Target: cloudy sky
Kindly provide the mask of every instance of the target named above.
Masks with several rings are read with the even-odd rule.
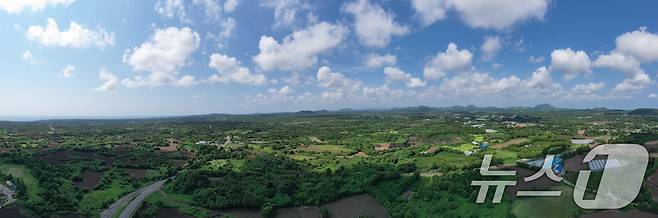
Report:
[[[353,0],[347,1],[257,0],[115,0],[0,0],[0,90],[0,116],[142,116],[217,113],[243,113],[352,108],[386,108],[417,105],[444,106],[473,104],[480,106],[524,106],[544,103],[573,108],[609,107],[614,108],[658,107],[658,12],[658,2],[649,0],[610,1],[526,0]]]

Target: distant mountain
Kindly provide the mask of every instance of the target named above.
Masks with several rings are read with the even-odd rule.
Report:
[[[630,115],[637,115],[650,116],[654,116],[658,115],[658,109],[646,108],[641,108],[633,110],[627,113]]]
[[[532,108],[535,110],[554,110],[559,109],[549,104],[539,104]]]

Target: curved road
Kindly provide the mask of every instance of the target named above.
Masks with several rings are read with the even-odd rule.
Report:
[[[115,216],[124,205],[127,205],[121,213],[119,217],[122,218],[130,218],[139,207],[148,195],[160,189],[161,187],[167,179],[165,179],[156,182],[150,185],[146,186],[124,196],[108,207],[108,209],[104,210],[100,215],[101,218],[111,218]]]

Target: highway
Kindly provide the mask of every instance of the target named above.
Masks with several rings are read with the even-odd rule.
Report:
[[[130,218],[141,205],[147,196],[156,191],[159,190],[167,179],[164,179],[137,190],[124,196],[111,205],[99,215],[102,218],[111,218],[115,216],[124,205],[127,205],[121,213],[119,217],[122,218]]]

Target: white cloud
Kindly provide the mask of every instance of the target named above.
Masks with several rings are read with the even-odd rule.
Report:
[[[65,78],[63,79],[74,77],[74,72],[76,69],[76,67],[72,65],[68,64],[65,68],[61,70],[61,74],[57,77],[61,78]]]
[[[646,27],[641,27],[640,29],[632,32],[628,32],[621,35],[616,38],[616,51],[626,54],[630,55],[644,62],[649,62],[658,60],[658,35],[648,32]]]
[[[535,19],[542,20],[546,12],[550,0],[499,0],[495,1],[487,0],[446,0],[447,5],[458,12],[463,20],[470,26],[476,28],[488,28],[501,30],[522,22]]]
[[[99,78],[104,82],[100,86],[94,89],[95,91],[104,92],[114,92],[117,87],[119,80],[117,76],[113,74],[109,71],[103,68],[99,70]]]
[[[560,49],[554,50],[551,54],[551,64],[550,71],[556,71],[562,73],[566,80],[570,80],[576,77],[581,74],[591,74],[591,65],[589,57],[585,51],[574,51],[570,48],[566,49]]]
[[[200,37],[196,32],[187,27],[181,28],[169,27],[164,29],[156,29],[150,39],[139,46],[131,50],[127,50],[123,57],[123,62],[129,64],[134,71],[141,72],[146,71],[150,72],[147,78],[142,77],[138,75],[133,79],[127,79],[123,81],[123,84],[130,87],[147,86],[155,86],[167,84],[182,85],[184,86],[189,84],[190,76],[186,76],[182,82],[176,77],[178,69],[186,65],[192,54],[198,49],[200,42]]]
[[[234,82],[243,84],[256,85],[262,85],[267,83],[267,80],[265,76],[261,74],[255,74],[251,73],[249,69],[241,65],[241,64],[236,58],[225,55],[215,53],[210,56],[210,61],[208,66],[216,70],[217,74],[212,75],[208,80],[211,82],[220,82],[225,83]]]
[[[316,64],[318,55],[331,49],[339,45],[345,39],[348,30],[343,26],[331,24],[324,22],[313,25],[303,30],[296,31],[285,37],[281,43],[269,36],[261,36],[259,43],[259,54],[253,58],[254,62],[262,69],[267,71],[274,70],[300,70],[308,68]]]
[[[238,5],[239,3],[239,1],[237,0],[226,0],[224,4],[224,11],[229,13],[234,11]]]
[[[623,72],[628,75],[633,75],[637,73],[644,73],[640,66],[640,62],[631,56],[624,55],[618,52],[614,52],[609,54],[601,55],[593,62],[594,66],[607,68]]]
[[[542,56],[534,56],[532,54],[529,58],[529,62],[534,63],[541,63],[545,61],[545,58]]]
[[[22,53],[21,58],[22,60],[32,65],[37,64],[43,63],[43,60],[35,58],[29,50],[26,50]]]
[[[425,82],[420,79],[416,77],[412,77],[412,75],[403,71],[396,67],[386,67],[384,70],[386,77],[387,82],[391,83],[392,82],[396,82],[400,81],[405,82],[405,85],[410,88],[417,88],[422,87],[426,85],[426,82]]]
[[[222,8],[220,5],[218,0],[193,0],[194,4],[202,6],[207,16],[213,18],[217,18],[220,16]],[[174,2],[176,3],[172,4],[176,6],[172,8],[178,8],[184,12],[185,9],[183,5],[178,6],[178,1],[173,1],[169,0],[168,2]],[[165,15],[171,18],[174,14],[172,12],[171,15]]]
[[[409,31],[408,27],[399,24],[394,20],[395,15],[386,11],[379,4],[372,4],[367,0],[356,0],[356,1],[344,4],[341,10],[353,15],[355,20],[354,25],[357,34],[361,43],[367,46],[376,47],[384,47],[389,44],[392,36],[401,36],[406,35]]]
[[[495,59],[496,56],[502,48],[502,44],[501,39],[497,36],[487,36],[484,41],[480,48],[480,49],[482,53],[482,59],[486,61],[490,61]]]
[[[97,30],[91,30],[73,21],[70,22],[69,29],[66,31],[60,31],[57,22],[52,18],[47,18],[47,25],[45,28],[39,25],[31,25],[27,30],[27,38],[36,41],[41,44],[47,46],[71,47],[78,48],[85,48],[91,46],[95,46],[102,49],[103,48],[114,45],[115,34],[111,32],[109,33],[100,27],[97,27]]]
[[[445,79],[439,88],[443,93],[455,96],[465,96],[484,95],[484,96],[504,93],[512,91],[521,81],[520,79],[515,76],[511,76],[500,79],[496,79],[486,73],[472,72],[465,73],[462,73],[450,78]]]
[[[546,67],[542,66],[537,69],[532,73],[531,77],[523,81],[522,82],[522,88],[523,96],[528,98],[532,98],[536,96],[556,96],[557,93],[561,91],[562,88],[560,84],[553,82],[549,71]]]
[[[270,8],[274,9],[274,27],[290,27],[295,25],[295,22],[299,20],[297,18],[299,13],[311,9],[310,5],[309,5],[303,0],[263,0],[261,4],[264,7]]]
[[[578,84],[571,88],[571,91],[575,93],[579,93],[583,94],[590,95],[599,90],[603,88],[605,84],[604,82],[600,82],[596,83],[590,82],[591,83],[583,84]]]
[[[345,77],[342,73],[334,72],[328,67],[324,66],[318,69],[317,73],[317,77],[316,81],[320,87],[327,88],[339,88],[358,89],[362,85],[361,82],[355,81]]]
[[[168,18],[178,17],[178,19],[182,22],[190,22],[186,15],[185,2],[182,0],[158,0],[155,5],[155,9],[157,13]]]
[[[652,93],[647,96],[650,98],[658,98],[658,94],[654,93]]]
[[[58,5],[67,6],[74,2],[74,0],[0,0],[0,8],[10,14],[19,13],[28,8],[31,8],[32,11],[39,11],[43,10],[47,6],[56,6]]]
[[[236,25],[236,21],[232,18],[228,17],[230,18],[228,18],[221,22],[221,25],[223,29],[220,33],[220,37],[222,38],[226,38],[231,36],[233,33]]]
[[[461,72],[468,71],[472,69],[471,63],[473,55],[468,49],[459,50],[456,44],[450,42],[445,52],[440,52],[428,62],[425,64],[423,72],[426,80],[443,78],[447,73],[456,72]]]
[[[627,92],[640,90],[645,88],[650,85],[653,81],[650,78],[646,73],[638,73],[626,79],[625,79],[620,83],[615,86],[614,91],[621,92]]]
[[[389,54],[382,55],[373,53],[370,54],[365,57],[365,63],[366,67],[371,68],[379,68],[385,66],[392,66],[396,65],[397,61],[397,57],[395,55]]]
[[[437,21],[446,18],[446,8],[445,1],[441,0],[411,0],[412,6],[415,11],[417,16],[421,19],[423,26],[427,26],[432,24]]]

